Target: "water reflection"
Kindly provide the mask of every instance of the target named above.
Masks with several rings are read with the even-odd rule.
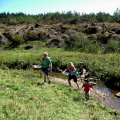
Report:
[[[115,97],[115,94],[120,91],[110,89],[105,85],[103,81],[97,81],[97,83],[96,81],[97,85],[93,87],[96,89],[98,89],[102,91],[103,92],[107,93],[107,94],[109,97],[110,98],[106,100],[106,105],[110,108],[118,110],[120,110],[120,98]]]

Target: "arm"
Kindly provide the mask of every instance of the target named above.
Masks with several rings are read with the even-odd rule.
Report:
[[[43,62],[44,58],[42,58],[42,62],[41,64],[43,67]]]
[[[84,85],[84,83],[82,86],[83,89]]]
[[[68,69],[68,66],[64,71],[65,73]]]
[[[52,62],[50,65],[50,72],[52,72]]]
[[[70,73],[75,73],[76,71],[75,67],[73,67],[73,71]]]
[[[43,62],[42,61],[41,66],[43,66]]]

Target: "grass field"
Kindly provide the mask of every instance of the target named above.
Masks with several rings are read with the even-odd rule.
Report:
[[[1,100],[0,109],[0,119],[3,120],[55,120],[105,120],[114,120],[118,117],[119,119],[120,115],[119,111],[117,112],[117,117],[112,114],[109,113],[113,110],[109,109],[92,98],[90,102],[86,102],[83,95],[79,91],[74,89],[74,88],[52,81],[52,84],[50,84],[42,85],[43,79],[43,75],[41,71],[37,72],[31,69],[27,70],[4,70],[0,69],[0,102]]]

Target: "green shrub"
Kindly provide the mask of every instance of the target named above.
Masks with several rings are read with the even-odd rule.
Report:
[[[23,39],[26,41],[29,41],[38,40],[38,33],[33,31],[29,31],[23,35]]]
[[[83,38],[76,35],[73,35],[73,37],[72,35],[66,43],[66,49],[71,49],[69,50],[77,49],[82,52],[93,53],[98,53],[98,52],[100,49],[100,45],[99,44],[95,42],[95,44],[93,41],[86,39]]]
[[[105,53],[114,53],[118,51],[118,42],[113,40],[114,39],[110,39],[106,45],[107,46],[104,52]]]
[[[86,45],[89,44],[89,41],[85,39],[80,37],[77,35],[74,35],[70,36],[69,40],[66,41],[66,48],[71,49],[79,49],[83,50]]]
[[[2,64],[0,67],[0,69],[4,70],[8,70],[9,69],[7,65]]]
[[[45,41],[47,37],[46,33],[42,32],[33,31],[29,31],[26,33],[24,33],[23,38],[25,41],[35,41],[36,40]]]
[[[16,47],[24,42],[24,41],[22,37],[18,35],[14,35],[13,37],[12,35],[11,41],[11,45],[12,47]]]
[[[100,45],[97,43],[93,44],[95,43],[92,43],[86,46],[86,51],[85,49],[86,53],[98,53],[100,50]]]
[[[91,35],[87,38],[91,40],[96,40],[97,39],[96,35]]]

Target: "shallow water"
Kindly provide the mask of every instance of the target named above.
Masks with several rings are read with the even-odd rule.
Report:
[[[106,86],[103,81],[97,81],[97,83],[96,81],[97,85],[93,87],[96,89],[98,89],[102,91],[103,92],[107,93],[107,94],[109,97],[109,99],[107,99],[105,105],[109,106],[108,107],[116,110],[120,110],[120,98],[115,97],[115,94],[116,96],[117,92],[120,92],[120,91],[114,90],[111,89]]]
[[[120,91],[114,90],[111,89],[106,86],[103,81],[98,81],[94,82],[98,84],[93,86],[95,87],[94,88],[99,90],[103,92],[104,93],[105,93],[110,97],[106,100],[105,105],[108,106],[110,108],[117,110],[120,110],[120,98],[115,97],[115,95],[118,91],[119,93]],[[67,79],[69,77],[67,75],[63,75],[62,73],[53,72],[49,74],[51,75],[50,76],[63,79]]]

